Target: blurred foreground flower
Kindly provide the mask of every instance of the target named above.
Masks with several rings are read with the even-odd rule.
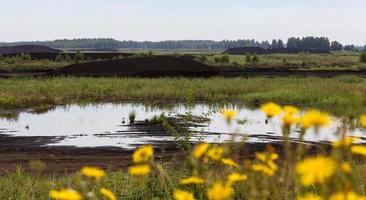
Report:
[[[240,165],[238,164],[234,161],[232,159],[226,158],[224,158],[220,161],[222,161],[222,163],[228,166],[233,167],[237,167]]]
[[[55,190],[51,190],[49,194],[49,195],[51,199],[60,200],[81,200],[82,198],[81,194],[75,190],[71,189],[64,189],[59,191]]]
[[[217,182],[213,184],[213,186],[208,189],[207,194],[209,200],[227,200],[231,199],[232,196],[234,192],[230,184],[224,184],[220,182]]]
[[[201,158],[206,152],[208,149],[210,145],[206,143],[200,143],[202,144],[198,144],[194,149],[192,153],[193,157],[197,159]]]
[[[237,111],[233,110],[222,110],[221,112],[223,116],[228,120],[226,121],[230,121],[237,115]]]
[[[129,175],[130,174],[134,176],[143,176],[148,175],[151,171],[151,169],[149,165],[134,165],[136,166],[132,166],[128,168]]]
[[[360,120],[360,125],[364,128],[366,128],[366,115],[361,115]]]
[[[293,106],[284,106],[283,109],[285,113],[286,114],[290,115],[294,115],[298,113],[299,112],[298,108],[297,108]]]
[[[356,145],[351,147],[351,152],[354,154],[365,156],[366,156],[366,147],[361,145]]]
[[[247,175],[243,174],[235,173],[231,173],[233,174],[229,174],[227,178],[228,183],[232,184],[233,183],[237,182],[246,181],[248,179]]]
[[[256,152],[255,156],[259,162],[255,164],[252,165],[252,169],[255,171],[257,171],[269,176],[273,176],[277,170],[277,165],[273,162],[278,159],[278,155],[277,153],[267,152],[259,153],[261,152]]]
[[[321,200],[323,199],[319,196],[315,194],[309,193],[311,194],[307,194],[303,196],[297,197],[297,200]]]
[[[134,152],[132,158],[133,156],[133,161],[134,163],[138,163],[147,162],[152,159],[154,151],[153,152],[153,147],[150,145],[145,145],[139,148]]]
[[[281,107],[278,105],[271,102],[269,103],[267,103],[261,106],[260,110],[266,114],[268,118],[272,118],[274,116],[279,115],[282,111]]]
[[[355,193],[355,192],[350,191],[348,192],[341,192],[334,194],[330,196],[329,200],[366,200],[366,197],[361,196]]]
[[[203,184],[204,182],[204,180],[203,179],[196,176],[190,176],[192,177],[185,178],[180,180],[180,184],[184,185],[195,184]]]
[[[96,167],[83,167],[80,172],[81,172],[82,175],[92,178],[96,178],[94,179],[99,180],[105,176],[105,174],[104,170],[101,169]]]
[[[300,177],[300,182],[305,186],[309,186],[313,184],[319,183],[323,183],[334,174],[336,167],[336,163],[332,159],[327,157],[319,156],[320,157],[307,158],[296,165],[296,171],[297,173]]]
[[[191,193],[187,191],[177,189],[177,190],[174,191],[173,195],[175,200],[194,200],[194,195]]]
[[[313,126],[317,128],[329,125],[331,121],[329,115],[326,113],[314,110],[309,110],[311,111],[307,111],[304,115],[300,117],[299,122],[300,126],[304,129],[307,129]]]
[[[332,146],[335,148],[349,148],[352,144],[358,140],[358,138],[352,137],[344,137],[340,140],[332,143]]]
[[[106,199],[111,200],[117,200],[117,199],[113,192],[112,191],[105,188],[101,188],[100,191],[100,192]]]
[[[224,149],[221,147],[219,147],[215,146],[217,147],[212,147],[212,148],[208,150],[207,154],[208,158],[210,158],[212,160],[216,161],[220,160],[224,152]]]

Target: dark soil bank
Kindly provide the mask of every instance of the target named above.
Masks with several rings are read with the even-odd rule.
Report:
[[[197,62],[187,58],[183,58],[167,56],[154,56],[152,57],[144,57],[128,58],[116,60],[95,62],[89,63],[78,64],[67,66],[58,70],[59,73],[68,75],[85,76],[146,76],[150,77],[159,76],[212,76],[220,74],[215,67],[211,67],[201,63]]]
[[[0,47],[0,54],[3,55],[15,54],[28,53],[57,53],[61,52],[61,50],[55,49],[48,47],[44,46],[32,45],[20,45],[22,46],[4,47]]]

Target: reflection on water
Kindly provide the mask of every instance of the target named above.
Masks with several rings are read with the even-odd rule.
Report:
[[[149,134],[132,130],[127,125],[129,122],[128,114],[134,111],[136,114],[136,120],[143,121],[146,119],[150,119],[155,115],[159,115],[163,112],[169,115],[185,114],[187,110],[183,104],[172,104],[149,106],[142,104],[127,103],[123,104],[76,105],[60,106],[47,111],[37,112],[20,112],[15,118],[0,118],[0,133],[15,136],[68,136],[64,140],[56,144],[49,145],[67,145],[85,147],[108,146],[113,146],[129,148],[139,144],[150,143],[158,144],[173,140],[171,136],[159,133],[157,130],[155,135],[153,130],[148,130]],[[204,114],[211,120],[203,125],[206,126],[191,127],[191,130],[197,132],[193,137],[193,141],[204,140],[212,142],[218,142],[231,140],[233,134],[238,134],[237,140],[240,140],[242,136],[248,135],[248,142],[266,142],[270,140],[276,140],[277,136],[281,136],[281,124],[279,118],[275,118],[265,125],[265,115],[257,109],[231,105],[225,108],[233,108],[238,110],[238,116],[229,126],[218,111],[222,108],[214,105],[202,104],[195,104],[192,108],[192,114],[201,116]],[[313,130],[309,131],[305,138],[307,141],[332,141],[338,138],[334,135],[340,125],[338,119],[333,119],[334,123],[329,127],[321,129],[319,135]],[[363,136],[361,130],[355,130],[349,134],[357,136]],[[298,128],[294,128],[290,137],[298,137]]]

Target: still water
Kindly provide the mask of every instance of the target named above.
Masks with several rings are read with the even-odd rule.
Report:
[[[180,114],[185,114],[189,109],[182,104],[170,104],[154,106],[144,104],[134,103],[112,104],[109,103],[105,104],[99,104],[58,106],[44,113],[37,113],[29,111],[19,113],[16,118],[12,119],[0,118],[0,134],[8,134],[14,137],[21,136],[64,136],[62,140],[48,145],[76,146],[81,147],[100,147],[109,146],[127,148],[132,148],[137,145],[148,143],[157,144],[163,142],[168,142],[174,140],[171,136],[164,134],[147,134],[140,130],[132,129],[128,126],[129,122],[129,113],[136,112],[136,121],[143,121],[146,119],[150,119],[155,115],[159,115],[164,112],[166,115],[173,116]],[[205,113],[209,121],[205,122],[199,126],[189,128],[195,133],[192,138],[192,141],[204,140],[210,142],[222,142],[234,139],[233,135],[236,135],[235,140],[241,140],[244,135],[249,142],[264,142],[280,140],[281,132],[280,117],[272,119],[269,123],[265,123],[266,116],[257,109],[233,105],[223,107],[205,104],[196,104],[191,107],[192,114],[201,116]],[[313,130],[309,130],[305,138],[308,141],[333,141],[337,139],[335,133],[340,125],[339,120],[333,116],[333,122],[328,128],[322,128],[318,134]],[[229,125],[221,115],[219,111],[222,107],[238,110],[238,116]],[[351,135],[362,137],[364,131],[357,129],[349,133]],[[295,127],[292,131],[291,138],[297,138],[299,129]]]

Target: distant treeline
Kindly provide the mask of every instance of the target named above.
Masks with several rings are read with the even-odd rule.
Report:
[[[331,50],[336,51],[345,50],[349,51],[362,50],[364,47],[357,47],[353,45],[343,45],[336,41],[331,42],[327,37],[308,37],[300,38],[292,37],[287,40],[287,45],[281,40],[273,40],[272,42],[266,41],[259,41],[246,39],[240,40],[224,40],[220,41],[206,40],[174,40],[156,42],[148,41],[119,41],[114,39],[108,38],[80,39],[45,41],[18,42],[10,43],[0,43],[0,46],[30,45],[41,45],[56,48],[84,48],[107,49],[132,48],[133,49],[225,49],[239,47],[261,47],[266,49],[271,48],[284,48],[282,47],[296,48],[320,50]]]

